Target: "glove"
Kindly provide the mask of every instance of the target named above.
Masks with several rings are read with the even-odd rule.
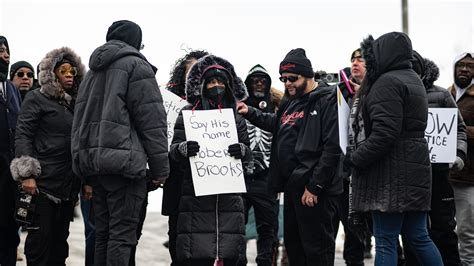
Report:
[[[366,217],[364,213],[356,212],[352,212],[354,213],[349,213],[348,220],[348,226],[351,231],[358,237],[361,242],[364,242],[367,237],[369,236],[370,232]]]
[[[242,159],[245,155],[246,151],[246,147],[245,144],[241,143],[237,143],[229,145],[228,149],[229,155],[237,159]]]
[[[464,161],[458,156],[457,156],[453,164],[451,165],[451,169],[455,171],[461,171],[464,167]]]
[[[191,157],[197,155],[200,149],[198,142],[194,141],[182,141],[178,146],[178,150],[180,154],[184,157]]]
[[[345,156],[344,157],[343,166],[343,170],[346,172],[350,172],[351,170],[354,166],[351,160],[351,152],[349,151],[347,151]]]

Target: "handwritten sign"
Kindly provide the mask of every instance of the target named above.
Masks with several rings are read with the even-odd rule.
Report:
[[[427,124],[425,131],[425,138],[428,143],[430,154],[430,159],[431,163],[452,163],[456,160],[457,138],[457,119],[458,112],[457,108],[429,108]]]
[[[339,87],[337,87],[338,120],[339,134],[339,144],[343,153],[345,154],[346,153],[346,149],[348,145],[348,132],[349,114],[350,110],[349,106],[345,100],[343,96]]]
[[[173,138],[174,132],[174,128],[176,120],[182,108],[187,105],[187,101],[183,99],[171,92],[163,88],[161,91],[163,99],[163,103],[167,116],[167,126],[168,130],[167,134],[168,140],[168,151],[171,144]]]
[[[230,156],[228,152],[228,146],[238,142],[238,138],[233,109],[222,109],[220,110],[201,110],[197,111],[185,110],[182,112],[186,135],[186,140],[193,140],[198,142],[200,146],[200,150],[197,155],[189,158],[190,162],[194,187],[196,196],[230,193],[239,193],[246,192],[243,170],[243,166],[241,161]]]

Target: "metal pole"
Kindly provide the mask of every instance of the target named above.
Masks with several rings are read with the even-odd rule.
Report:
[[[404,33],[409,34],[408,19],[408,0],[402,0],[402,28]]]

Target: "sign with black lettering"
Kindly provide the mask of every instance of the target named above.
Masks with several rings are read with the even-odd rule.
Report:
[[[163,99],[163,103],[167,116],[167,124],[168,132],[167,130],[168,144],[168,151],[171,144],[173,138],[174,132],[174,128],[176,120],[182,108],[187,105],[187,101],[183,99],[171,92],[165,89],[162,89],[161,92]]]
[[[236,159],[230,156],[228,152],[228,146],[238,142],[238,138],[233,109],[222,109],[220,110],[182,110],[183,118],[187,140],[193,140],[198,142],[200,146],[200,150],[197,155],[189,158],[190,162],[195,193],[196,196],[231,193],[239,193],[246,192],[242,163],[240,159]]]
[[[428,143],[430,154],[430,159],[431,163],[452,163],[456,160],[457,138],[457,122],[458,108],[429,108],[428,115],[427,126],[425,130],[425,137]]]

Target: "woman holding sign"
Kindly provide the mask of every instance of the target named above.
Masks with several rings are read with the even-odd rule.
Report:
[[[251,155],[245,120],[235,112],[236,100],[244,100],[248,95],[246,88],[242,81],[235,73],[233,66],[228,61],[212,55],[204,57],[194,64],[189,73],[186,83],[186,94],[189,105],[183,109],[176,122],[172,144],[170,148],[170,159],[181,169],[174,169],[170,171],[184,171],[178,210],[177,243],[177,256],[179,261],[185,265],[212,265],[216,264],[234,265],[244,257],[245,237],[244,208],[242,197],[236,193],[221,194],[217,193],[198,196],[189,158],[213,157],[218,158],[230,156],[244,161],[243,166],[228,169],[224,172],[240,173],[252,170],[246,162],[250,162]],[[222,151],[211,150],[206,147],[201,148],[197,141],[185,137],[191,132],[186,132],[185,128],[191,129],[200,128],[212,142],[220,142],[227,133],[217,133],[211,132],[211,127],[224,126],[234,127],[229,120],[216,119],[213,123],[201,122],[190,119],[183,120],[183,111],[189,110],[197,116],[201,110],[223,110],[233,109],[238,138],[238,143],[231,144],[228,148]],[[206,172],[224,174],[221,167],[219,171],[209,165],[202,171],[196,172],[200,177],[207,178],[199,175]],[[214,182],[209,182],[206,186],[214,186]],[[181,175],[169,175],[174,178]]]

